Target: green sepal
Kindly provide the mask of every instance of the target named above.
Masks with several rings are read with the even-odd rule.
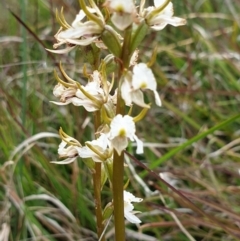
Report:
[[[129,185],[130,179],[128,179],[126,183],[125,183],[123,188],[124,190],[127,189],[128,185]]]
[[[114,209],[113,204],[114,203],[110,202],[105,206],[103,213],[103,220],[105,221],[110,218],[110,217],[112,214]]]
[[[103,187],[108,178],[108,176],[105,170],[104,165],[101,165],[101,191]]]
[[[107,63],[106,70],[106,74],[110,74],[115,72],[117,68],[116,62],[112,62],[108,64]]]
[[[139,45],[143,40],[147,33],[148,28],[149,28],[147,24],[146,25],[145,21],[142,21],[140,25],[137,28],[133,34],[131,41],[130,48],[130,54],[134,54],[133,53],[137,48]]]
[[[118,37],[116,32],[109,26],[107,27],[109,28],[105,28],[105,29],[101,35],[101,38],[103,42],[111,53],[116,57],[120,57],[121,55],[122,49],[119,37]]]
[[[112,183],[113,179],[113,160],[109,158],[105,163],[104,161],[104,165],[106,172],[107,170],[108,176],[110,183]]]
[[[97,60],[100,52],[100,49],[96,47],[96,45],[94,44],[93,44],[86,46],[82,46],[80,50],[80,56],[81,58],[82,56],[84,64],[85,63],[89,63],[94,69],[95,64],[96,66],[96,61],[99,61]]]
[[[104,26],[104,24],[101,19],[94,14],[89,11],[86,5],[85,0],[79,0],[79,1],[81,8],[84,12],[88,18],[96,23],[101,27],[103,28]],[[94,5],[94,2],[93,3]]]
[[[81,160],[83,160],[83,161],[90,170],[94,170],[95,166],[95,162],[91,159],[93,158],[85,158]]]

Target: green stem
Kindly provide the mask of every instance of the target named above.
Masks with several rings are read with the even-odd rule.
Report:
[[[113,162],[113,178],[112,182],[113,192],[114,216],[115,232],[115,241],[124,241],[125,239],[125,232],[124,213],[124,208],[123,191],[124,163],[124,155],[123,151],[120,156],[118,154],[114,149]],[[117,108],[116,110],[117,114],[124,114],[124,107],[125,107],[119,91],[118,92]]]
[[[95,203],[95,211],[97,223],[97,229],[98,237],[99,239],[104,229],[102,212],[101,195],[101,167],[102,163],[95,162],[95,171],[93,174],[94,195]],[[101,124],[100,113],[99,111],[97,112],[96,112],[94,117],[95,131],[95,133]],[[105,239],[104,235],[101,240],[102,241],[106,240]]]
[[[125,241],[125,232],[124,211],[123,187],[124,185],[124,155],[123,151],[119,157],[118,153],[114,149],[113,164],[113,197],[114,211],[115,233],[115,241]],[[121,57],[122,62],[122,66],[119,67],[118,82],[118,94],[117,99],[116,114],[120,114],[125,115],[125,106],[124,102],[121,97],[120,87],[121,83],[121,79],[124,72],[124,69],[128,69],[129,65],[130,57],[130,49],[131,39],[132,25],[125,30],[124,36],[124,40]]]
[[[123,190],[123,186],[124,166],[124,155],[123,151],[120,157],[116,151],[114,151],[113,172],[113,195],[114,213],[115,233],[115,241],[124,241],[125,239],[125,232],[124,213]]]
[[[95,166],[95,173],[93,173],[94,192],[95,202],[95,209],[97,224],[97,230],[99,239],[104,229],[102,213],[101,196],[101,163],[97,163],[96,161]],[[105,240],[104,236],[101,240],[102,241],[104,241]]]

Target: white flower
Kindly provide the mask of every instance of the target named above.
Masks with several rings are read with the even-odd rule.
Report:
[[[87,10],[92,14],[98,13],[97,14],[98,18],[101,25],[91,20],[84,22],[83,23],[83,19],[87,16],[83,10],[80,10],[79,14],[75,15],[77,16],[70,27],[69,25],[67,29],[63,29],[63,27],[61,27],[55,36],[54,36],[58,42],[54,44],[53,47],[55,49],[64,44],[67,44],[67,47],[65,49],[57,50],[50,50],[48,49],[50,52],[59,53],[59,54],[66,53],[73,49],[76,45],[85,46],[90,44],[96,41],[98,42],[98,38],[99,38],[104,28],[105,22],[104,23],[104,18],[100,11],[97,10],[93,8],[88,8],[87,6]]]
[[[81,144],[75,139],[72,137],[71,137],[64,133],[65,137],[60,144],[58,149],[58,153],[60,158],[67,158],[61,161],[52,161],[52,163],[59,164],[67,164],[71,163],[77,159],[78,155],[79,148],[81,148]]]
[[[107,135],[102,133],[99,138],[90,142],[85,142],[88,144],[82,148],[78,148],[78,155],[82,158],[92,158],[92,160],[96,162],[100,162],[105,161],[112,156],[112,152],[110,147],[110,149],[108,148],[109,144],[108,137]]]
[[[157,85],[156,80],[153,74],[151,69],[144,63],[138,63],[140,64],[136,64],[133,68],[133,72],[132,77],[129,73],[126,75],[121,87],[121,95],[127,105],[129,106],[133,103],[132,102],[142,107],[150,107],[144,103],[144,99],[143,94],[141,90],[148,89],[152,91],[153,91],[155,97],[155,101],[158,106],[161,106],[161,101],[159,95],[156,90],[157,89]]]
[[[135,212],[133,211],[134,207],[131,202],[141,202],[142,200],[141,198],[137,198],[132,194],[130,192],[124,191],[124,215],[127,220],[132,223],[141,223],[141,220],[135,215],[136,211]]]
[[[109,144],[108,135],[104,133],[103,133],[95,140],[86,142],[86,146],[82,146],[77,140],[72,137],[69,136],[60,129],[60,134],[62,138],[62,142],[60,144],[58,149],[58,153],[60,158],[67,158],[61,161],[54,161],[51,163],[62,164],[68,164],[76,160],[78,156],[82,158],[92,158],[93,161],[98,162],[106,161],[108,159],[112,157],[112,150],[110,142]]]
[[[94,71],[90,78],[89,82],[85,85],[87,86],[77,85],[75,80],[71,82],[75,82],[75,84],[72,84],[73,87],[66,87],[64,86],[60,83],[56,85],[53,92],[56,97],[60,98],[60,102],[58,102],[52,101],[52,103],[59,105],[66,105],[71,103],[76,106],[82,106],[89,112],[93,112],[99,110],[105,102],[112,101],[111,97],[108,92],[111,90],[107,88],[109,84],[110,85],[107,81],[105,87],[106,85],[105,91],[102,87],[103,84],[101,80],[101,76],[99,72],[98,71]]]
[[[73,99],[72,103],[76,106],[83,106],[87,111],[91,112],[99,110],[104,102],[104,94],[103,90],[99,84],[95,82],[91,81],[93,82],[87,82],[89,83],[85,86],[82,86],[83,90],[87,93],[93,97],[94,98],[90,98],[83,93],[80,89],[77,90],[76,95],[77,98]]]
[[[76,93],[77,89],[72,87],[70,87],[66,88],[65,86],[60,83],[58,83],[54,88],[53,92],[54,96],[58,97],[58,99],[59,97],[61,102],[65,102],[69,99],[70,99],[76,95]]]
[[[107,0],[105,3],[105,4],[113,13],[111,19],[114,25],[120,30],[125,30],[128,26],[132,24],[136,17],[136,8],[133,0]]]
[[[109,2],[108,5],[109,8],[117,12],[131,13],[134,8],[135,8],[135,4],[134,4],[133,0],[109,0],[106,2]]]
[[[135,151],[139,154],[143,153],[143,142],[140,140],[138,138],[135,134],[136,128],[135,129],[135,124],[132,117],[127,115],[123,116],[119,114],[118,115],[114,117],[110,125],[109,139],[114,149],[117,151],[118,155],[120,155],[123,150],[128,146],[128,138],[132,141],[136,140],[137,144],[137,151]]]
[[[155,7],[151,6],[142,10],[141,14],[140,12],[141,17],[145,18],[148,25],[153,29],[157,31],[162,30],[168,24],[175,26],[179,26],[184,25],[186,24],[186,20],[181,18],[175,17],[173,17],[174,12],[173,10],[173,6],[172,2],[169,2],[165,8],[159,12],[153,14],[153,11],[162,6],[166,3],[166,0],[154,0],[154,6]]]

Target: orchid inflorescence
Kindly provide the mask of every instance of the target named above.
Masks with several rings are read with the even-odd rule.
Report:
[[[184,19],[173,16],[173,4],[168,0],[154,0],[154,6],[145,7],[145,0],[141,0],[138,7],[133,0],[106,0],[103,4],[102,1],[87,0],[88,4],[83,0],[79,0],[81,8],[72,24],[68,24],[63,15],[63,10],[56,14],[58,22],[61,26],[55,37],[57,41],[53,46],[54,50],[48,50],[54,53],[62,54],[67,53],[75,48],[89,46],[96,50],[93,55],[94,60],[84,64],[83,74],[89,81],[84,85],[69,77],[60,63],[60,72],[64,79],[60,78],[55,70],[55,77],[58,82],[54,89],[53,94],[60,100],[52,102],[58,105],[65,105],[72,104],[76,106],[82,106],[86,111],[94,113],[94,117],[98,120],[95,124],[95,140],[88,141],[83,145],[76,139],[68,135],[60,128],[60,136],[62,140],[58,150],[59,156],[65,160],[53,162],[59,164],[67,164],[73,162],[79,157],[83,159],[92,160],[90,165],[88,161],[88,167],[93,168],[95,164],[101,166],[101,189],[107,178],[114,193],[115,182],[113,176],[122,175],[114,172],[113,165],[119,165],[119,158],[123,159],[121,165],[124,165],[124,153],[130,141],[136,142],[136,154],[143,154],[143,143],[136,134],[136,123],[144,117],[151,105],[144,101],[145,90],[149,90],[153,93],[156,105],[161,107],[161,100],[157,90],[157,83],[150,66],[153,65],[155,53],[148,63],[138,63],[138,48],[147,33],[148,29],[157,31],[161,30],[168,24],[178,26],[186,24]],[[139,202],[143,200],[126,191],[122,191],[121,197],[124,210],[124,216],[129,222],[136,223],[142,222],[135,215],[131,202]],[[135,104],[142,109],[137,116],[132,116],[132,109]],[[118,66],[109,74],[107,68],[111,65]],[[115,210],[115,203],[118,201],[113,199],[110,206]],[[58,49],[63,44],[64,48]]]

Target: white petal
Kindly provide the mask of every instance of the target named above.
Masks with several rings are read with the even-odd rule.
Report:
[[[142,198],[138,198],[134,196],[135,197],[131,199],[133,203],[134,202],[142,202],[144,200]]]
[[[83,21],[83,19],[86,15],[82,9],[81,11],[80,9],[79,14],[77,14],[75,19],[72,23],[72,27],[74,27],[74,28],[78,27],[81,22],[82,19]]]
[[[123,100],[124,100],[126,105],[129,106],[132,104],[132,100],[130,92],[131,92],[131,86],[128,80],[125,78],[122,83],[121,88],[121,95]]]
[[[122,31],[126,29],[128,26],[132,24],[133,20],[132,14],[124,13],[121,14],[115,13],[114,12],[111,19],[113,23],[118,29]]]
[[[80,28],[76,28],[78,29],[70,28],[61,32],[56,36],[58,38],[56,39],[62,40],[71,39],[75,39],[79,38],[85,34],[86,34],[87,30],[87,28],[84,27]]]
[[[84,158],[91,158],[93,154],[93,152],[86,146],[85,146],[81,148],[77,148],[78,153],[79,157]]]
[[[58,153],[59,153],[63,152],[61,151],[64,150],[67,145],[67,142],[63,141],[59,144]]]
[[[141,223],[141,221],[137,216],[130,212],[124,212],[124,215],[127,220],[132,223]]]
[[[112,9],[112,10],[117,12],[118,11],[122,13],[131,13],[135,11],[135,5],[133,1],[134,0],[112,0],[110,1],[109,2],[109,8]]]
[[[57,97],[61,97],[64,91],[66,91],[66,86],[65,88],[62,84],[58,83],[54,88],[53,91],[53,95]]]
[[[140,88],[145,89],[156,90],[157,84],[154,76],[151,69],[144,63],[140,63],[136,65],[135,65],[133,69],[133,74],[132,83],[133,87],[135,90]]]
[[[75,39],[66,39],[67,42],[73,44],[82,46],[86,46],[94,42],[94,39],[95,41],[98,37],[99,36],[95,36],[93,37],[82,39],[77,40]]]
[[[135,197],[132,193],[129,192],[124,190],[124,201],[127,202],[140,202],[143,200],[140,198]],[[133,209],[134,208],[130,209],[133,210]]]
[[[143,154],[144,153],[143,148],[143,142],[139,139],[138,138],[135,134],[134,137],[134,138],[137,144],[137,148],[136,153],[139,154]]]
[[[57,50],[45,49],[48,51],[54,53],[60,54],[64,54],[69,52],[77,46],[71,46],[73,47],[68,47],[63,49]]]
[[[159,7],[159,6],[164,4],[166,1],[167,0],[154,0],[154,5],[155,7]]]
[[[55,36],[57,40],[62,41],[60,40],[71,39],[77,39],[83,36],[87,36],[92,35],[99,34],[102,32],[102,28],[94,22],[92,21],[88,21],[86,22],[80,26],[76,28],[70,28],[66,30],[64,30],[60,32]]]
[[[169,24],[176,27],[179,26],[184,25],[186,24],[186,20],[181,18],[176,17],[172,17],[164,16],[164,15],[153,19],[150,23],[152,29],[157,30],[161,30],[168,24]]]
[[[110,139],[112,139],[119,135],[119,129],[122,129],[122,124],[123,116],[119,114],[118,115],[114,117],[110,125],[111,130],[110,133]]]
[[[132,91],[129,95],[131,95],[132,99],[132,102],[136,103],[135,104],[144,108],[149,108],[149,105],[145,104],[144,100],[144,96],[141,90],[134,90],[136,91]]]
[[[122,151],[126,149],[128,145],[128,141],[126,137],[115,137],[115,138],[111,140],[111,143],[113,147],[117,152],[120,157]]]
[[[170,3],[159,13],[159,15],[163,15],[167,16],[172,17],[174,13],[173,6],[172,2],[168,2]]]
[[[157,91],[153,91],[155,99],[155,101],[156,105],[161,106],[162,105],[160,97]]]
[[[134,208],[133,204],[131,204],[130,200],[129,202],[125,201],[125,198],[124,200],[124,211],[125,213],[132,212]]]
[[[49,102],[53,103],[57,105],[61,105],[59,106],[63,105],[67,105],[71,103],[71,100],[69,99],[65,102],[61,102],[51,101]]]
[[[153,25],[152,24],[151,29],[156,30],[154,31],[159,31],[163,29],[167,26],[167,23],[161,23],[163,24]]]
[[[131,139],[132,139],[134,134],[136,130],[135,124],[132,117],[128,115],[124,115],[126,116],[123,116],[121,124],[122,124],[122,126],[126,131],[126,136]]]
[[[167,6],[160,12],[156,15],[158,16],[163,15],[169,16],[169,17],[173,16],[174,12],[173,10],[173,6],[172,2],[169,2]],[[154,3],[155,9],[160,7],[164,5],[166,2],[166,0],[154,0]]]
[[[109,144],[108,137],[108,135],[107,135],[103,133],[103,135],[102,133],[98,139],[93,141],[92,144],[93,145],[95,145],[101,148],[103,152],[106,150]]]
[[[98,162],[102,162],[102,160],[98,157],[96,153],[95,153],[90,149],[86,146],[83,147],[78,149],[78,154],[81,158],[85,159],[83,158],[91,158],[94,160],[92,161]]]
[[[68,164],[73,162],[78,158],[76,157],[70,157],[72,158],[68,158],[64,160],[60,161],[52,161],[51,163],[63,165]]]
[[[83,100],[76,97],[72,97],[74,98],[71,98],[71,101],[73,105],[78,106],[82,106],[89,112],[93,112],[98,110],[99,108],[96,106],[94,104],[91,100],[87,99],[85,99]]]
[[[134,210],[133,212],[134,206],[130,203],[133,202],[140,202],[143,200],[140,198],[135,197],[132,193],[131,195],[131,193],[124,190],[124,215],[127,220],[132,223],[141,223],[141,220],[134,215]]]

